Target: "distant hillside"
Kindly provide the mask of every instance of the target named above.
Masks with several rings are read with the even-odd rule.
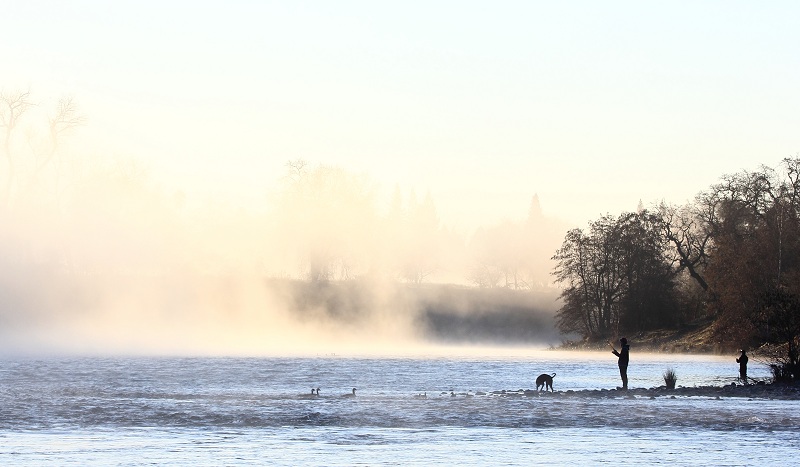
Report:
[[[377,314],[387,312],[403,314],[414,326],[421,338],[432,342],[492,344],[529,344],[533,343],[560,344],[562,339],[555,327],[554,315],[557,308],[558,291],[550,289],[531,290],[481,289],[451,285],[402,285],[381,291],[359,281],[325,282],[287,281],[271,281],[272,287],[281,287],[293,313],[299,321],[312,321],[316,319],[331,319],[349,325],[367,321]]]

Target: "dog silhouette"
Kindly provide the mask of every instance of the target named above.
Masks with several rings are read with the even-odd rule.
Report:
[[[551,374],[553,375],[543,374],[539,375],[536,380],[536,386],[538,392],[541,388],[547,391],[548,387],[552,393],[553,391],[553,379],[556,375],[556,373]]]

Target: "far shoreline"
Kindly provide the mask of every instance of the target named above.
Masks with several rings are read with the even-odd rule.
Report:
[[[632,351],[655,353],[666,353],[722,356],[727,355],[735,355],[742,345],[721,343],[714,334],[711,323],[704,323],[685,327],[677,330],[666,329],[646,332],[640,332],[632,334],[626,336]],[[553,350],[599,351],[608,349],[608,340],[602,339],[598,340],[565,340],[561,345],[553,347]]]

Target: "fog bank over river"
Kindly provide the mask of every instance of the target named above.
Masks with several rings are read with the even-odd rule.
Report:
[[[42,297],[23,314],[5,312],[0,351],[7,354],[172,355],[230,355],[413,354],[427,348],[529,346],[544,348],[560,344],[561,339],[554,326],[555,294],[547,291],[480,290],[448,285],[378,285],[362,281],[311,283],[303,281],[207,277],[190,280],[179,278],[156,278],[145,280],[123,276],[95,278],[93,287],[66,287],[57,294]]]

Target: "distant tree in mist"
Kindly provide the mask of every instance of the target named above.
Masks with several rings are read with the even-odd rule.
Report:
[[[54,109],[40,121],[35,121],[35,116],[30,119],[27,127],[21,127],[27,116],[31,114],[30,110],[39,106],[32,100],[30,91],[0,92],[0,127],[3,131],[3,150],[5,161],[2,194],[2,204],[8,208],[15,198],[29,198],[35,194],[31,192],[49,169],[55,177],[60,176],[56,155],[65,136],[73,129],[83,124],[86,119],[77,111],[77,105],[71,97],[61,98],[56,104]],[[41,129],[45,129],[45,136],[41,136]],[[23,134],[19,134],[21,130],[25,130]]]
[[[413,190],[405,195],[396,187],[384,209],[380,209],[376,196],[376,186],[368,177],[350,172],[341,168],[324,166],[312,167],[303,160],[288,162],[283,188],[274,201],[275,208],[270,216],[278,242],[286,252],[284,259],[297,265],[298,277],[315,281],[346,280],[367,277],[384,281],[398,281],[410,284],[418,284],[441,278],[463,282],[463,275],[458,277],[465,248],[463,238],[442,226],[433,197],[429,192],[420,200]]]
[[[475,285],[482,288],[490,288],[501,287],[519,290],[547,286],[549,273],[552,268],[550,258],[552,250],[558,246],[559,237],[566,228],[561,224],[543,216],[538,196],[534,195],[531,201],[527,219],[522,222],[507,221],[493,226],[479,228],[472,238],[469,246],[473,259],[473,265],[468,279]]]
[[[560,245],[564,234],[568,230],[568,226],[565,222],[544,215],[538,195],[534,195],[529,206],[529,210],[524,229],[527,240],[525,245],[528,271],[532,285],[539,288],[550,288],[551,272],[554,266],[552,255],[553,251]]]
[[[3,92],[0,96],[0,123],[4,131],[4,140],[3,144],[4,154],[6,161],[6,173],[3,190],[3,205],[7,206],[11,197],[12,185],[15,179],[17,170],[17,164],[12,139],[19,124],[21,119],[33,104],[30,98],[30,91],[25,92],[7,93]]]
[[[424,199],[420,204],[417,200],[416,196],[412,191],[404,223],[398,233],[400,268],[400,277],[409,283],[420,284],[440,267],[439,260],[439,253],[444,245],[441,241],[441,227],[436,208],[430,193],[427,193]]]
[[[65,192],[78,181],[64,161],[63,146],[69,132],[85,122],[72,98],[61,98],[53,107],[35,102],[30,91],[4,92],[0,94],[0,134],[3,162],[0,166],[0,208],[3,214],[3,223],[0,227],[0,249],[5,260],[21,268],[47,264],[49,268],[56,268],[63,257],[63,231],[67,220],[63,204]]]
[[[385,207],[377,202],[377,187],[368,176],[332,166],[314,166],[300,159],[287,164],[279,188],[272,187],[270,202],[255,207],[236,205],[223,196],[201,196],[161,185],[158,177],[134,156],[120,157],[98,149],[74,148],[69,136],[85,122],[74,100],[68,97],[49,104],[35,103],[29,92],[3,93],[0,99],[0,234],[0,318],[31,316],[31,322],[48,322],[58,316],[93,316],[85,312],[110,313],[152,314],[176,317],[179,309],[194,320],[213,319],[257,303],[255,314],[264,313],[264,283],[278,284],[275,289],[312,292],[305,303],[311,315],[320,304],[340,317],[385,305],[373,295],[376,283],[395,282],[413,285],[438,282],[467,283],[466,265],[473,256],[464,233],[443,225],[431,192],[422,197],[397,189]],[[542,215],[537,202],[528,219],[514,224],[513,242],[500,227],[491,242],[513,244],[514,249],[495,249],[499,244],[488,245],[482,260],[500,271],[502,286],[525,289],[539,282],[534,270],[549,258],[538,258],[553,225],[534,217]],[[413,294],[426,294],[433,287],[407,287]],[[396,307],[416,311],[413,299]],[[486,296],[503,295],[509,291],[486,291]],[[239,284],[246,284],[246,292],[238,296]]]
[[[490,288],[501,287],[513,289],[530,289],[529,262],[530,244],[531,239],[526,235],[524,224],[508,221],[493,227],[480,228],[473,237],[470,247],[475,257],[475,263],[470,277],[474,284],[482,288]]]
[[[74,154],[67,137],[86,122],[73,97],[63,97],[52,105],[36,104],[28,91],[13,93],[0,93],[0,125],[2,129],[4,164],[0,167],[3,199],[4,222],[0,228],[0,254],[6,266],[13,264],[17,271],[31,269],[52,274],[96,275],[119,272],[142,274],[162,273],[190,256],[203,257],[190,254],[185,230],[177,214],[177,205],[154,184],[145,166],[133,159],[98,155]]]
[[[374,204],[374,186],[367,177],[350,173],[340,168],[324,166],[311,168],[303,161],[294,161],[287,164],[286,185],[278,200],[274,214],[281,241],[293,255],[305,277],[314,281],[321,281],[352,278],[369,270],[371,254],[376,242],[374,236],[377,220]]]
[[[47,136],[40,143],[38,150],[34,149],[35,153],[35,158],[31,184],[36,184],[44,171],[55,162],[55,157],[57,152],[64,137],[75,128],[84,124],[86,119],[78,111],[76,103],[72,97],[64,97],[58,101],[54,110],[48,118]]]

